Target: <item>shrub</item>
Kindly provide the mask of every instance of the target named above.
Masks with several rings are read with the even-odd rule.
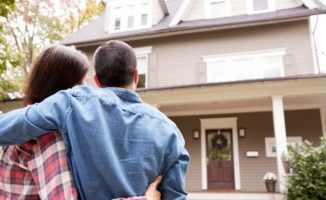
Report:
[[[321,144],[319,147],[315,147],[309,142],[305,142],[294,147],[289,147],[289,153],[286,159],[291,169],[292,173],[288,177],[286,195],[288,200],[326,200],[326,138],[321,138]]]

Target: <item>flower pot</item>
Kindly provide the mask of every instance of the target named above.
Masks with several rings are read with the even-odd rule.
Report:
[[[272,193],[276,192],[275,191],[276,185],[276,181],[265,181],[265,185],[266,185],[267,192]]]

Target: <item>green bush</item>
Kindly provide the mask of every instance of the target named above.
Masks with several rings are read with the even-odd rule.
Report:
[[[309,142],[305,142],[301,144],[294,147],[290,147],[288,156],[286,158],[292,173],[288,177],[286,195],[288,200],[326,200],[326,138],[321,138],[321,144],[319,147],[315,147]]]

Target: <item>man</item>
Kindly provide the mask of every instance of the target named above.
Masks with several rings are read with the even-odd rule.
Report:
[[[141,101],[140,97],[134,92],[138,81],[138,73],[135,53],[129,45],[118,41],[111,41],[99,47],[96,51],[94,57],[96,74],[94,78],[100,90],[89,86],[78,86],[70,90],[60,92],[37,104],[5,114],[0,117],[0,145],[6,145],[22,143],[50,131],[59,130],[66,144],[68,158],[78,190],[82,199],[110,199],[123,196],[140,196],[145,192],[147,185],[159,175],[163,175],[163,180],[159,189],[162,194],[162,199],[173,200],[186,199],[186,193],[184,187],[184,180],[190,158],[184,147],[184,139],[177,127],[162,113]]]

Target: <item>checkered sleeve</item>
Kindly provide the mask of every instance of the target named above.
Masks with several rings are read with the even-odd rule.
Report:
[[[66,154],[65,149],[65,145],[59,133],[53,132],[55,133],[48,133],[39,137],[33,147],[32,152],[32,157],[28,163],[28,167],[38,188],[38,192],[41,199],[78,199],[78,193],[68,166]]]

